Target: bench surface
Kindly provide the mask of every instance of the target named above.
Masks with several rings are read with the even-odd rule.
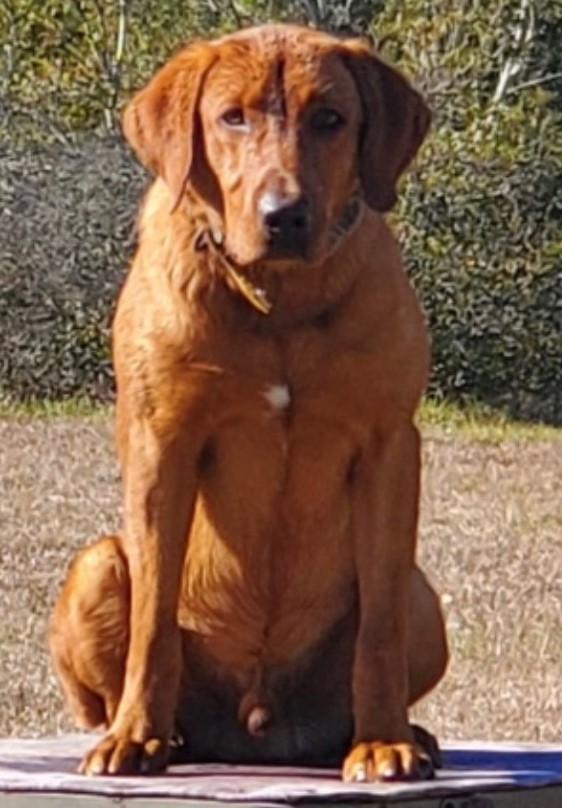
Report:
[[[95,740],[94,736],[79,734],[53,738],[0,740],[0,808],[110,808],[119,805],[123,808],[174,808],[178,806],[196,808],[210,804],[244,803],[246,807],[296,805],[304,802],[327,806],[336,803],[347,806],[368,802],[376,806],[389,806],[464,808],[495,808],[499,806],[522,808],[562,808],[562,746],[481,742],[442,743],[444,766],[433,781],[417,783],[369,784],[344,784],[336,770],[242,766],[215,764],[173,766],[166,774],[152,777],[85,777],[74,773],[81,755]]]

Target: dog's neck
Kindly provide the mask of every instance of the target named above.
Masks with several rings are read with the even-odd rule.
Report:
[[[196,251],[206,250],[212,253],[216,261],[220,263],[233,286],[250,305],[261,314],[268,316],[274,306],[268,298],[266,290],[254,284],[228,254],[224,248],[224,237],[222,231],[206,226],[197,233],[194,243],[194,247]]]
[[[203,222],[197,229],[194,241],[194,249],[199,252],[207,250],[224,271],[224,276],[230,283],[231,288],[237,292],[256,311],[265,317],[272,312],[274,305],[265,288],[253,282],[247,269],[238,265],[228,253],[225,247],[225,241],[224,234],[221,228],[208,222]],[[330,230],[328,248],[323,260],[329,259],[342,245],[360,224],[365,210],[365,202],[358,193],[349,198],[338,218]]]

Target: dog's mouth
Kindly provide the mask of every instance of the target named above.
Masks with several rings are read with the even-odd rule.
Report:
[[[254,310],[265,316],[271,313],[274,305],[265,288],[250,278],[249,268],[259,264],[274,265],[279,269],[288,264],[293,265],[297,262],[306,264],[310,262],[308,251],[280,249],[278,245],[269,245],[259,259],[246,264],[237,261],[227,249],[225,236],[222,230],[209,224],[201,229],[195,238],[195,249],[210,251],[223,269],[226,277],[230,284],[246,301]],[[348,199],[341,212],[329,230],[320,251],[320,255],[313,263],[326,260],[339,249],[360,224],[365,210],[365,202],[358,193]]]
[[[339,214],[319,242],[315,251],[309,230],[303,220],[302,232],[293,233],[291,238],[284,242],[278,239],[269,240],[261,262],[275,264],[318,263],[327,259],[337,250],[360,223],[365,207],[364,201],[361,195],[357,193],[349,197]]]

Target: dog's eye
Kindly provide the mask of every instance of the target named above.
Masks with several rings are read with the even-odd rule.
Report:
[[[331,108],[318,108],[313,114],[311,120],[311,124],[314,129],[320,132],[330,133],[335,131],[340,128],[345,124],[345,120],[341,114],[336,110]]]
[[[243,128],[247,126],[247,122],[242,108],[238,107],[232,107],[225,111],[221,116],[222,123],[231,128]]]

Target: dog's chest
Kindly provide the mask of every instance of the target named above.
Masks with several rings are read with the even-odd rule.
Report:
[[[280,520],[291,521],[293,532],[298,533],[307,525],[310,513],[314,513],[315,524],[332,511],[333,503],[348,494],[351,469],[355,458],[369,438],[374,420],[369,393],[369,374],[363,362],[350,353],[315,349],[314,341],[297,343],[278,366],[263,374],[248,361],[247,372],[235,372],[218,383],[223,387],[223,394],[215,399],[221,402],[222,411],[218,414],[209,439],[201,476],[201,496],[211,510],[224,515],[224,533],[227,538],[241,522],[249,534],[262,529],[270,536]]]
[[[250,666],[256,654],[274,664],[291,659],[317,639],[346,611],[352,598],[354,575],[350,532],[353,463],[370,430],[372,419],[361,388],[361,371],[345,362],[345,357],[336,357],[306,374],[250,383],[242,376],[238,387],[229,391],[237,400],[230,417],[221,420],[212,436],[202,472],[200,491],[190,538],[181,611],[188,626],[205,634],[214,653],[239,669]]]
[[[274,412],[281,414],[287,411],[291,403],[291,392],[288,384],[271,384],[266,386],[263,392],[263,396]]]

